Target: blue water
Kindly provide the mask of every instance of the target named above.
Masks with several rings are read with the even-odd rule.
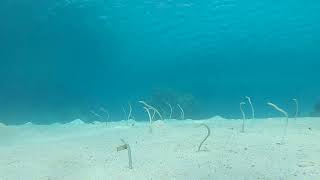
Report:
[[[309,116],[320,97],[319,69],[320,65],[320,1],[276,1],[204,0],[200,1],[190,0],[76,0],[35,1],[1,0],[0,8],[0,121],[9,124],[23,123],[30,121],[43,124],[55,122],[66,122],[78,118],[88,121],[95,120],[89,112],[102,106],[109,110],[113,121],[124,118],[121,108],[131,101],[137,121],[146,119],[137,100],[149,100],[156,92],[169,91],[179,95],[187,94],[193,97],[193,105],[189,107],[186,117],[196,119],[218,115],[228,118],[240,118],[239,102],[243,100],[243,96],[251,96],[256,108],[257,117],[267,117],[276,114],[265,104],[269,101],[275,102],[293,115],[295,106],[291,98],[298,98],[301,108],[301,116]]]

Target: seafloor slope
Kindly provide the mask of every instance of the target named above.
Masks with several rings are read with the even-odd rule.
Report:
[[[240,133],[242,120],[226,120],[218,117],[206,120],[196,121],[189,120],[183,121],[170,120],[158,121],[153,124],[153,130],[152,135],[149,131],[148,123],[137,123],[133,126],[128,126],[124,121],[109,123],[107,127],[105,123],[85,124],[78,120],[68,124],[55,124],[48,126],[34,125],[30,124],[21,126],[0,126],[0,180],[28,179],[32,180],[41,179],[61,180],[66,179],[102,179],[190,179],[282,179],[299,180],[303,179],[314,180],[320,178],[320,118],[300,118],[296,120],[290,119],[287,135],[284,140],[284,144],[280,144],[283,134],[284,120],[280,118],[268,119],[259,119],[255,121],[247,121],[245,133]],[[117,152],[117,147],[122,144],[121,137],[131,145],[133,164],[133,169],[128,169],[128,157],[126,151]],[[201,123],[207,124],[211,130],[211,135],[204,144],[201,152],[197,152],[198,146],[206,134],[206,128],[197,126]]]

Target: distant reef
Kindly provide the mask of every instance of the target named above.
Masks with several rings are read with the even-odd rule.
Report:
[[[197,107],[196,99],[193,94],[189,93],[182,92],[169,88],[157,88],[159,89],[154,89],[152,94],[148,102],[149,102],[159,108],[162,114],[167,117],[170,116],[170,105],[172,109],[172,118],[177,118],[178,120],[181,116],[181,113],[179,109],[178,104],[184,110],[188,118],[192,118],[191,115],[195,113],[196,105]]]
[[[320,117],[320,101],[318,101],[314,106],[314,110],[311,114],[312,117]]]

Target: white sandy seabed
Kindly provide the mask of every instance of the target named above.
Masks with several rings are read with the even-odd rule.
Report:
[[[246,180],[257,179],[280,180],[320,180],[320,118],[308,118],[290,119],[287,133],[284,144],[279,144],[283,137],[283,131],[285,123],[283,118],[263,119],[250,120],[246,121],[245,133],[240,132],[242,120],[228,120],[217,117],[205,120],[167,120],[154,122],[152,126],[154,132],[150,133],[148,122],[136,122],[134,126],[128,125],[126,121],[105,123],[99,122],[92,124],[86,124],[79,119],[67,124],[39,125],[28,124],[19,126],[5,126],[0,124],[0,180],[7,180],[127,180],[131,179],[144,180],[200,180],[204,179],[225,180]],[[129,169],[127,150],[117,152],[117,147],[123,144],[119,138],[123,139],[131,146],[133,169]],[[205,127],[198,125],[202,123],[207,124],[211,130],[211,135],[203,145],[202,151],[197,152],[199,144],[206,135],[207,131]]]

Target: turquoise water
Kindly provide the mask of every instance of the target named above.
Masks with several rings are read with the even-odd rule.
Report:
[[[89,111],[105,107],[110,113],[113,120],[119,120],[124,118],[121,108],[131,101],[137,120],[145,120],[138,100],[153,101],[155,106],[161,106],[161,100],[154,98],[159,96],[173,103],[185,103],[187,118],[199,119],[219,115],[229,118],[240,118],[239,104],[245,96],[251,96],[257,110],[257,117],[267,117],[276,114],[265,105],[269,101],[275,102],[293,114],[295,109],[291,98],[299,99],[302,116],[307,116],[314,111],[313,107],[320,99],[319,69],[320,65],[320,1],[244,1],[236,0],[220,1],[214,0],[193,1],[170,0],[164,1],[142,0],[100,0],[28,1],[6,0],[0,2],[0,121],[10,124],[23,123],[29,121],[39,123],[66,122],[78,118],[88,121],[96,120]]]

